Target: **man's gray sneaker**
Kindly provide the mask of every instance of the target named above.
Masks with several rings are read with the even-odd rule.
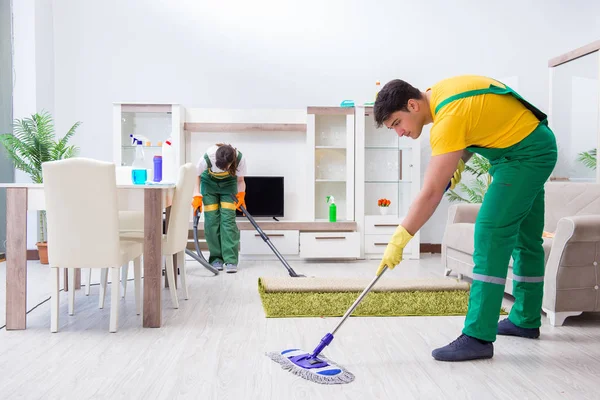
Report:
[[[212,266],[219,271],[223,271],[223,262],[221,261],[213,261]]]
[[[225,269],[227,273],[236,273],[237,271],[237,266],[236,264],[226,263],[225,265]]]

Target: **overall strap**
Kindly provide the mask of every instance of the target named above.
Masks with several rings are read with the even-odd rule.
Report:
[[[447,98],[438,104],[435,110],[435,114],[437,114],[441,108],[454,101],[469,97],[491,93],[490,88],[485,88],[481,89],[472,90],[456,94]]]
[[[434,114],[437,114],[439,110],[448,104],[456,100],[479,95],[488,94],[494,94],[503,95],[508,94],[513,95],[516,99],[522,103],[524,107],[531,111],[540,122],[547,123],[547,115],[521,97],[520,95],[508,86],[503,84],[504,88],[491,84],[488,88],[478,89],[464,92],[453,95],[439,103],[435,109]]]
[[[238,154],[236,164],[238,167],[242,158],[242,154],[238,149]]]
[[[212,168],[212,166],[211,162],[207,154],[205,152],[204,156],[205,162],[206,160],[207,168],[210,169]]]

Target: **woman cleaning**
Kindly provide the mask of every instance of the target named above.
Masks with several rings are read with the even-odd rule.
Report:
[[[207,244],[210,252],[209,263],[221,272],[224,268],[227,273],[237,273],[240,235],[236,222],[236,205],[230,195],[235,195],[237,199],[237,209],[240,210],[240,205],[245,206],[245,185],[246,163],[241,152],[228,144],[219,143],[209,148],[197,164],[197,170],[198,174],[192,206],[195,211],[200,212],[204,209],[204,228]]]
[[[557,149],[555,136],[547,124],[546,115],[530,104],[510,88],[495,80],[479,76],[461,76],[443,80],[424,92],[401,80],[390,81],[379,93],[373,108],[376,122],[396,131],[397,135],[418,139],[424,125],[433,123],[430,133],[432,156],[426,173],[423,187],[388,244],[377,274],[386,266],[391,269],[401,262],[403,250],[414,235],[430,218],[439,204],[449,183],[452,188],[460,179],[464,164],[474,152],[490,160],[493,180],[486,193],[475,223],[473,284],[471,288],[467,315],[461,335],[448,345],[434,350],[431,355],[439,361],[462,361],[492,357],[496,335],[510,335],[533,339],[539,336],[545,264],[542,236],[544,224],[544,186],[555,166],[557,159]],[[513,259],[513,294],[516,300],[507,319],[498,322],[511,255]]]

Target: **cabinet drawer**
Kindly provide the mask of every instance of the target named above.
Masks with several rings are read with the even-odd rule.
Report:
[[[390,234],[394,233],[397,227],[401,223],[401,219],[395,216],[365,216],[365,234],[372,235],[386,234]]]
[[[360,255],[360,237],[358,232],[328,232],[324,233],[300,233],[300,256],[304,258],[358,258]]]
[[[385,250],[392,235],[388,234],[386,235],[365,235],[365,253],[370,254],[383,254]]]
[[[365,235],[365,253],[373,255],[383,255],[384,252],[392,235],[388,234],[386,235]],[[414,259],[417,254],[418,242],[413,240],[411,240],[405,248],[403,252],[403,259]]]
[[[299,231],[295,230],[278,230],[268,231],[264,231],[272,243],[282,255],[297,255],[299,251]],[[273,254],[271,249],[256,230],[242,230],[240,233],[240,254],[253,255]]]

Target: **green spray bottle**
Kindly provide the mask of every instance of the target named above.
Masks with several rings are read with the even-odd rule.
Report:
[[[329,203],[329,222],[336,222],[336,217],[337,209],[336,205],[334,201],[334,197],[332,196],[327,196],[327,203]]]

